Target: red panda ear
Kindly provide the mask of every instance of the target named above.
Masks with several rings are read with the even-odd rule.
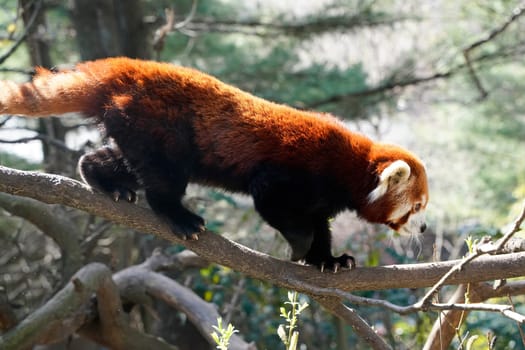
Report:
[[[379,181],[378,185],[368,196],[369,202],[373,202],[378,199],[386,193],[390,187],[407,181],[410,175],[411,171],[410,166],[406,162],[401,160],[398,160],[393,162],[384,169],[379,176]]]

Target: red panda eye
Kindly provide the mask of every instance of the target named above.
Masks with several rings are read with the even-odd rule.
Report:
[[[414,211],[417,212],[420,210],[422,205],[420,204],[422,203],[416,203],[414,207]]]

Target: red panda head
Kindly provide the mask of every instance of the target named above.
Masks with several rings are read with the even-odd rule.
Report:
[[[377,152],[380,156],[372,162],[377,182],[374,189],[369,193],[366,199],[366,203],[360,212],[361,216],[371,222],[382,223],[402,234],[414,235],[422,233],[426,229],[425,216],[425,211],[429,198],[426,172],[422,162],[409,153],[397,147],[388,145],[381,145],[381,149]]]

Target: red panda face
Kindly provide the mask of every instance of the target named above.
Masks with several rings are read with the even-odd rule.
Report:
[[[416,235],[421,233],[426,230],[425,215],[425,211],[428,201],[428,189],[426,173],[422,164],[416,161],[411,161],[410,164],[403,160],[398,160],[391,163],[382,170],[379,176],[379,181],[377,186],[368,196],[368,202],[363,211],[362,216],[369,221],[385,224],[399,233],[409,235]]]

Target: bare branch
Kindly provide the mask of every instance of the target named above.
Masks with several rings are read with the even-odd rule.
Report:
[[[469,52],[478,47],[492,40],[497,36],[503,33],[508,27],[512,23],[525,13],[525,2],[522,2],[512,11],[512,15],[501,25],[490,32],[483,38],[479,40],[472,43],[465,48],[464,51]]]
[[[463,259],[456,265],[453,267],[445,274],[441,278],[422,299],[418,304],[424,309],[431,304],[432,300],[437,293],[446,283],[451,276],[464,268],[470,262],[484,254],[492,254],[497,253],[502,250],[505,245],[515,233],[519,231],[522,223],[525,218],[525,201],[520,215],[515,221],[513,226],[503,237],[496,246],[490,243],[482,244],[476,247],[474,251]]]
[[[73,283],[70,283],[43,306],[32,313],[25,319],[9,331],[0,337],[0,348],[7,350],[25,349],[31,347],[35,344],[44,344],[61,340],[78,329],[85,322],[88,315],[78,312],[83,306],[90,303],[91,297],[99,285],[101,280],[105,278],[110,278],[111,274],[107,268],[100,264],[91,264],[84,268],[75,275],[76,279],[80,280],[85,288],[75,288]]]
[[[9,144],[27,143],[34,141],[43,141],[43,142],[56,147],[56,148],[70,152],[78,152],[71,149],[63,142],[56,139],[56,138],[41,134],[30,137],[26,137],[13,140],[8,140],[0,139],[0,143]]]
[[[175,24],[175,13],[173,9],[166,9],[165,11],[166,19],[166,23],[155,31],[153,42],[153,47],[157,55],[157,59],[164,46],[166,37],[172,31]]]
[[[20,45],[24,42],[28,35],[32,27],[42,8],[42,0],[36,0],[34,10],[28,22],[24,29],[24,31],[16,41],[4,54],[0,56],[0,65],[15,52]]]
[[[153,272],[150,269],[160,268],[172,259],[157,252],[145,262],[143,264],[125,269],[115,274],[114,279],[124,296],[129,295],[133,296],[133,301],[139,301],[144,300],[148,296],[152,296],[185,313],[200,333],[211,345],[215,344],[211,335],[213,328],[212,326],[216,324],[219,314],[213,305],[204,301],[200,298],[190,289],[163,275]],[[230,341],[231,350],[254,349],[252,345],[246,343],[238,335],[233,335]]]
[[[365,15],[361,12],[353,15],[344,14],[325,17],[309,18],[299,22],[287,23],[281,20],[271,21],[245,20],[246,21],[212,19],[206,18],[196,18],[185,24],[184,29],[190,30],[194,33],[205,33],[209,32],[222,33],[230,33],[266,37],[279,36],[310,37],[323,34],[329,32],[349,32],[361,27],[371,28],[369,27],[387,26],[410,20],[419,20],[414,16],[408,15],[404,15],[394,18],[372,18],[367,14]]]
[[[360,317],[355,310],[344,305],[338,297],[316,297],[314,299],[333,314],[343,320],[352,327],[358,336],[374,349],[387,350],[391,348],[368,324],[365,320]]]
[[[199,0],[193,0],[192,5],[190,12],[185,19],[180,22],[176,23],[175,18],[175,11],[172,9],[165,9],[166,23],[162,26],[155,32],[155,36],[153,42],[153,47],[156,53],[158,57],[163,48],[164,48],[165,40],[169,33],[173,32],[175,30],[179,31],[184,34],[189,36],[193,36],[195,34],[185,28],[193,19],[196,13],[197,5]]]
[[[452,304],[465,302],[465,294],[470,303],[479,303],[492,298],[525,294],[525,280],[508,282],[506,285],[496,289],[489,285],[484,283],[464,285],[460,286],[448,302]],[[462,310],[449,310],[441,313],[439,318],[435,322],[425,344],[423,350],[439,350],[447,348],[456,335],[456,331],[461,325],[468,315],[468,311]]]
[[[525,2],[522,2],[518,7],[513,10],[512,14],[503,24],[498,27],[494,29],[484,38],[472,43],[463,50],[463,55],[465,59],[468,70],[477,88],[481,92],[480,101],[488,96],[488,92],[483,86],[480,79],[473,66],[471,57],[471,53],[474,49],[483,45],[492,40],[506,30],[510,24],[516,20],[525,13]]]
[[[488,93],[483,86],[473,67],[474,63],[505,56],[510,52],[499,52],[495,55],[483,55],[473,59],[470,55],[474,49],[486,43],[505,31],[509,25],[525,13],[525,3],[522,2],[513,12],[513,14],[499,27],[490,32],[485,38],[475,41],[462,50],[465,63],[451,67],[447,70],[430,74],[425,76],[413,77],[407,77],[403,79],[396,78],[388,79],[380,85],[362,90],[339,94],[334,95],[327,98],[306,104],[306,108],[316,108],[328,104],[340,102],[346,99],[353,98],[359,98],[395,91],[400,89],[450,77],[466,69],[471,74],[478,89],[481,93],[482,98],[486,97]],[[519,57],[523,56],[521,52],[515,52]]]
[[[12,117],[13,116],[8,116],[6,117],[2,120],[0,122],[0,127],[4,126]]]
[[[516,233],[520,231],[521,230],[521,226],[523,222],[525,219],[525,202],[524,200],[523,207],[521,213],[518,217],[514,222],[513,225],[505,235],[499,240],[498,240],[497,244],[493,253],[498,253],[502,251],[505,247],[509,241],[514,235]],[[491,253],[490,250],[489,253]]]
[[[198,0],[193,0],[192,2],[192,6],[190,12],[183,21],[176,23],[173,27],[173,29],[178,30],[179,30],[187,26],[193,20],[195,16],[198,3]]]
[[[76,273],[68,284],[44,305],[36,310],[25,319],[0,337],[0,347],[4,350],[14,350],[30,348],[37,344],[48,344],[62,340],[78,331],[82,335],[87,336],[101,344],[113,349],[139,350],[146,349],[175,350],[175,348],[162,340],[131,328],[124,322],[119,294],[115,284],[112,280],[111,271],[105,266],[98,263],[93,263],[84,267]],[[92,312],[94,305],[91,298],[95,294],[97,298],[98,317]]]
[[[63,280],[66,281],[82,266],[83,261],[83,257],[78,240],[78,230],[76,224],[64,216],[57,218],[56,212],[53,211],[51,207],[40,202],[32,199],[14,196],[0,192],[0,208],[4,209],[12,214],[25,219],[33,224],[49,237],[60,247],[62,255],[62,266]]]

